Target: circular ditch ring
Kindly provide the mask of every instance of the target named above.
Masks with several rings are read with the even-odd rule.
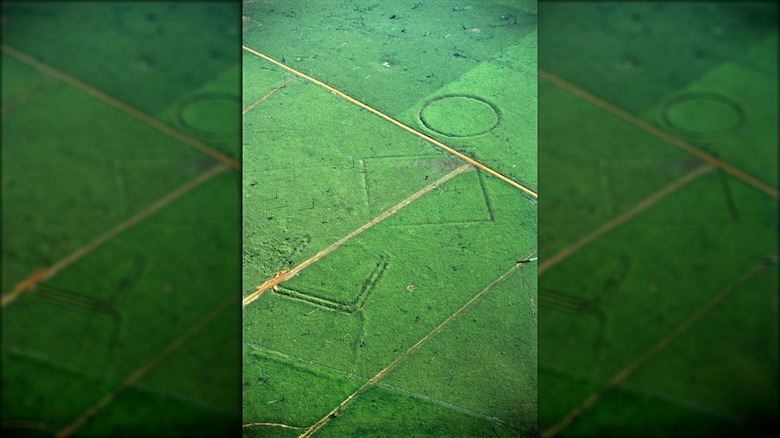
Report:
[[[658,115],[661,125],[665,128],[684,137],[697,140],[705,140],[720,137],[735,132],[745,123],[745,113],[741,106],[729,97],[715,93],[707,92],[685,92],[666,101],[660,109]],[[726,111],[730,113],[728,117],[733,119],[718,129],[698,129],[682,125],[674,121],[671,114],[673,110],[681,105],[696,105],[698,101],[705,111],[708,106],[720,112]],[[702,117],[708,117],[705,113]]]
[[[240,118],[236,122],[235,129],[223,130],[215,130],[203,129],[193,125],[188,121],[184,115],[187,108],[209,101],[216,101],[236,103],[240,109],[240,98],[234,94],[223,92],[206,92],[190,96],[181,101],[175,108],[173,112],[173,118],[174,122],[177,126],[191,134],[205,139],[216,140],[235,135],[240,129]]]
[[[420,124],[430,131],[451,138],[467,138],[486,134],[493,130],[500,122],[501,117],[499,108],[491,102],[481,97],[467,94],[447,94],[432,99],[426,102],[417,114]],[[478,119],[481,123],[476,126],[461,126],[457,123],[448,123],[455,120],[463,120],[463,118]],[[456,110],[465,108],[468,113],[462,114],[449,114],[442,119],[441,115],[448,110],[447,106],[452,106]],[[475,116],[473,110],[480,113]]]

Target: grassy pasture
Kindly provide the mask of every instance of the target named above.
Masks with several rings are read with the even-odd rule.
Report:
[[[445,436],[463,428],[476,436],[535,435],[536,288],[534,267],[517,261],[534,255],[537,229],[535,202],[522,192],[480,170],[462,167],[465,163],[421,139],[302,78],[297,78],[246,50],[244,60],[244,148],[244,296],[280,271],[294,268],[396,206],[393,214],[363,231],[244,306],[244,436],[289,436],[312,432],[326,436],[388,436],[404,433],[414,436]],[[535,41],[533,7],[495,2],[464,9],[453,3],[430,5],[402,2],[392,7],[357,4],[324,5],[315,1],[296,4],[245,4],[244,45],[324,82],[528,186],[536,187],[535,104]],[[419,116],[437,101],[444,105],[428,114],[430,130]],[[482,117],[471,120],[471,111],[482,111]],[[309,428],[324,418],[323,428]]]

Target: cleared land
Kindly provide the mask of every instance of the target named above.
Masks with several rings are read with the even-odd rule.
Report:
[[[296,4],[246,4],[244,35],[244,436],[394,436],[398,434],[445,436],[468,430],[472,436],[533,436],[536,432],[536,266],[518,263],[536,251],[536,198],[512,183],[536,190],[536,118],[535,3],[505,5],[495,2],[464,10],[453,3],[433,5],[399,2],[389,6],[309,1]],[[482,166],[505,176],[509,182],[493,176]]]

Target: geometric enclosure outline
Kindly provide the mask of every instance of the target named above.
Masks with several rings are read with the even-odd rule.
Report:
[[[301,301],[320,308],[351,314],[361,311],[366,301],[377,284],[381,279],[383,274],[388,266],[388,263],[385,258],[381,258],[376,263],[376,267],[366,279],[362,285],[359,292],[352,301],[346,301],[320,295],[315,292],[309,292],[278,285],[272,288],[272,291],[277,294],[294,300]]]

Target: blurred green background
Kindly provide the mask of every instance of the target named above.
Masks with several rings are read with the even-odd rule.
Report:
[[[221,436],[240,433],[240,225],[239,62],[240,4],[236,2],[106,2],[28,3],[2,2],[2,384],[2,435],[41,436]]]
[[[754,436],[765,427],[778,428],[777,178],[778,174],[777,5],[772,3],[727,2],[663,3],[637,2],[540,2],[539,7],[539,173],[540,177],[539,378],[539,428],[542,436]]]

